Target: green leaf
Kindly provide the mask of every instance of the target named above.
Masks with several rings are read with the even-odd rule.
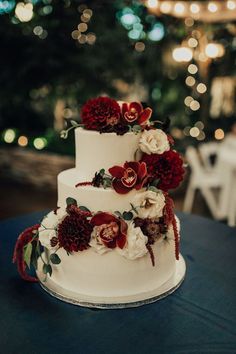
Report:
[[[104,178],[103,183],[103,187],[106,188],[111,187],[112,183],[112,180],[109,178]]]
[[[68,197],[66,200],[66,202],[67,206],[72,205],[76,205],[77,207],[77,202],[74,198]]]
[[[59,256],[55,253],[54,253],[50,255],[50,262],[51,260],[52,264],[56,264],[56,265],[61,263],[61,260]]]
[[[70,120],[71,125],[74,127],[76,127],[80,125],[75,121],[74,120]]]
[[[133,214],[130,210],[130,212],[123,212],[123,216],[124,220],[128,220],[126,221],[131,220],[133,219]]]
[[[115,214],[119,217],[122,217],[122,213],[119,211],[115,211],[114,214]]]
[[[90,211],[87,207],[83,206],[79,206],[79,209],[86,212],[90,212]]]
[[[45,264],[44,262],[43,269],[43,273],[45,274],[49,274],[51,277],[52,272],[52,268],[50,264]]]
[[[151,181],[151,185],[155,187],[157,187],[160,181],[160,179],[155,179],[152,183]]]
[[[159,192],[159,191],[156,187],[151,185],[151,186],[148,187],[148,190],[150,191],[157,192],[155,193]]]
[[[100,175],[103,176],[104,176],[105,172],[105,169],[101,169],[99,172]]]
[[[31,258],[32,250],[33,246],[32,248],[32,243],[30,243],[32,242],[28,243],[24,250],[24,260],[30,270]]]

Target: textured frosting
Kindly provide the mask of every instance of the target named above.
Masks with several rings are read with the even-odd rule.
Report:
[[[123,165],[126,161],[130,161],[134,160],[134,155],[138,148],[140,137],[140,133],[136,134],[132,132],[120,136],[115,133],[106,133],[100,134],[99,132],[86,130],[78,127],[75,131],[76,153],[76,171],[78,179],[78,182],[91,180],[96,172],[103,168],[106,170],[115,165]]]

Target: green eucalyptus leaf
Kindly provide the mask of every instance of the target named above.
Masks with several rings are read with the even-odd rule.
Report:
[[[83,206],[79,206],[79,209],[86,212],[90,212],[90,211],[87,207]]]
[[[74,120],[70,120],[71,125],[74,127],[76,127],[80,125],[75,121]]]
[[[67,206],[72,205],[76,205],[77,207],[77,202],[74,198],[68,197],[66,200],[66,202]]]
[[[151,186],[148,187],[148,190],[151,191],[158,193],[157,192],[159,191],[156,187],[151,185]]]
[[[61,260],[59,256],[55,253],[54,253],[50,255],[50,261],[53,262],[51,263],[56,265],[61,263]]]
[[[30,270],[31,259],[31,257],[33,246],[32,248],[32,244],[31,242],[27,244],[27,245],[24,249],[24,260]]]
[[[119,217],[122,217],[122,213],[119,211],[115,211],[114,214],[115,214]]]
[[[152,183],[151,181],[151,186],[157,187],[160,181],[160,179],[155,179]]]
[[[52,268],[50,264],[45,264],[44,262],[43,269],[43,273],[45,274],[49,274],[51,277],[52,272]]]
[[[105,169],[101,169],[99,172],[99,173],[102,177],[105,173]]]
[[[123,212],[123,216],[124,220],[127,220],[128,221],[133,219],[133,214],[130,210],[129,212]]]

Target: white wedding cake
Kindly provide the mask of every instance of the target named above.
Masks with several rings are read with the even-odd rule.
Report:
[[[36,264],[37,275],[44,289],[60,299],[84,306],[109,307],[135,306],[153,301],[175,290],[181,283],[185,270],[184,261],[179,254],[180,226],[178,218],[174,214],[172,201],[168,194],[168,190],[177,186],[182,179],[183,173],[182,159],[173,148],[173,140],[158,124],[149,121],[152,112],[150,108],[143,109],[142,105],[138,102],[118,104],[115,100],[105,97],[89,100],[82,109],[82,125],[75,128],[75,148],[76,161],[75,168],[61,172],[58,176],[58,201],[57,208],[44,217],[40,224],[28,230],[23,252],[24,269],[19,271],[27,281],[26,265]],[[19,251],[16,244],[15,261]],[[26,234],[22,233],[18,241],[23,239]],[[36,280],[31,275],[28,280]]]

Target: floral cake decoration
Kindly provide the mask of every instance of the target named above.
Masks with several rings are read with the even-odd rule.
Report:
[[[173,149],[174,141],[166,132],[169,121],[162,123],[158,121],[153,123],[149,121],[152,111],[149,107],[145,108],[138,102],[118,104],[115,100],[107,97],[100,97],[90,100],[83,106],[81,114],[84,129],[94,130],[104,133],[114,132],[121,135],[128,131],[132,131],[140,135],[139,148],[134,157],[134,161],[126,161],[120,166],[112,166],[106,171],[102,168],[94,174],[93,180],[77,183],[76,188],[90,185],[97,188],[113,188],[116,193],[127,194],[133,189],[137,190],[135,197],[130,201],[130,210],[110,212],[106,211],[93,212],[72,198],[67,198],[65,207],[57,208],[51,212],[39,223],[21,233],[18,238],[14,249],[13,262],[17,264],[18,270],[23,279],[30,281],[38,281],[31,273],[32,269],[37,270],[38,260],[42,260],[45,279],[52,274],[53,267],[61,263],[59,250],[64,250],[69,256],[79,252],[85,252],[90,249],[99,254],[113,251],[130,260],[136,259],[149,254],[152,265],[157,267],[159,259],[155,260],[153,249],[155,241],[170,242],[168,241],[173,240],[175,245],[175,257],[179,260],[179,223],[174,214],[174,203],[168,193],[170,189],[177,187],[183,178],[184,171],[182,157]],[[69,130],[80,125],[73,121],[72,127],[61,133],[65,137]],[[158,242],[154,246],[158,249]],[[50,254],[46,251],[50,249]]]

